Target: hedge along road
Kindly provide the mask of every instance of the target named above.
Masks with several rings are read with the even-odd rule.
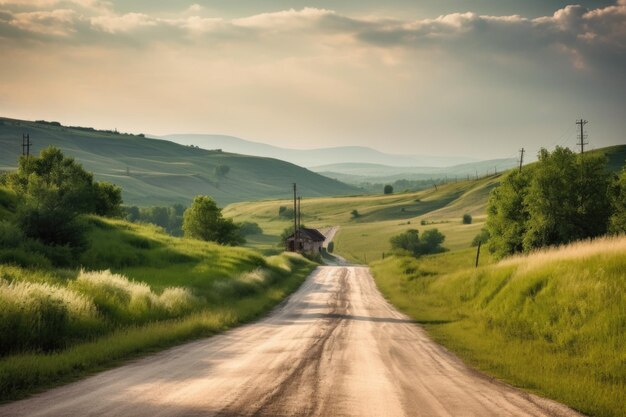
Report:
[[[560,404],[528,394],[487,378],[468,368],[455,357],[429,339],[422,329],[388,304],[376,288],[368,269],[364,267],[327,266],[318,268],[293,295],[266,318],[214,337],[186,344],[24,400],[0,406],[1,416],[358,416],[580,416],[575,412]]]

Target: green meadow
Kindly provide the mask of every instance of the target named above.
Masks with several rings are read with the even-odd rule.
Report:
[[[419,259],[394,256],[371,264],[377,286],[388,300],[423,326],[435,340],[455,352],[470,365],[514,385],[564,403],[586,414],[594,416],[615,417],[626,415],[626,256],[626,237],[582,242],[529,255],[510,258],[496,263],[488,255],[478,269],[466,264],[473,250],[459,251],[423,257]]]
[[[435,227],[447,236],[443,246],[451,250],[468,248],[474,237],[481,229],[486,218],[484,214],[489,192],[498,184],[500,175],[477,180],[453,182],[423,191],[381,195],[352,196],[302,199],[302,222],[308,226],[320,228],[339,225],[340,229],[335,238],[335,252],[355,262],[365,263],[382,258],[383,253],[391,251],[390,238],[409,229],[417,229],[421,232]],[[256,202],[234,203],[224,208],[224,215],[238,221],[249,221],[259,223],[265,235],[249,238],[248,246],[269,250],[278,246],[280,233],[293,222],[288,218],[281,218],[278,213],[281,206],[291,208],[291,200],[273,200]],[[466,212],[473,216],[473,224],[462,224],[462,217]],[[358,210],[358,217],[352,214],[353,210]]]

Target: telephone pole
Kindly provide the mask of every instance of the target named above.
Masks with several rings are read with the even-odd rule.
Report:
[[[520,152],[520,157],[519,172],[521,172],[523,163],[524,156],[525,150],[524,148],[521,148],[519,152]]]
[[[576,120],[576,124],[580,126],[580,134],[578,135],[579,141],[580,142],[576,144],[581,147],[580,148],[580,153],[583,154],[584,152],[584,146],[588,144],[589,143],[584,141],[587,137],[587,136],[584,132],[584,126],[589,122],[585,120],[581,118],[582,119]]]
[[[22,143],[22,155],[29,157],[30,153],[30,147],[32,144],[32,142],[30,142],[29,134],[23,134]]]
[[[293,245],[294,252],[298,252],[298,245],[297,247],[298,239],[298,228],[297,195],[297,188],[296,183],[293,183],[293,201],[294,223],[294,233],[293,237],[294,237],[293,243],[294,241],[294,247]]]
[[[300,230],[301,226],[301,196],[298,196],[298,230]]]

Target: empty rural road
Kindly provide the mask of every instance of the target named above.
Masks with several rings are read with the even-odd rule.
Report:
[[[186,344],[24,400],[0,406],[1,416],[290,416],[481,416],[579,416],[575,412],[557,403],[527,394],[482,376],[469,368],[428,338],[423,330],[389,305],[377,290],[368,269],[364,267],[327,266],[318,268],[290,299],[265,319],[210,338]]]

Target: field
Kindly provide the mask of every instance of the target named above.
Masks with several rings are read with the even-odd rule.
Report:
[[[287,162],[274,159],[226,153],[217,150],[211,151],[181,145],[164,140],[151,139],[136,135],[119,134],[82,128],[73,128],[48,124],[0,118],[0,171],[14,169],[21,151],[22,134],[28,133],[33,144],[31,153],[36,154],[45,147],[53,145],[61,149],[65,155],[76,158],[87,170],[94,173],[96,179],[112,182],[123,187],[124,204],[143,206],[181,204],[188,205],[195,195],[210,195],[221,205],[239,201],[247,201],[265,198],[285,198],[289,195],[293,181],[299,183],[306,196],[342,195],[356,193],[357,189]],[[227,165],[230,169],[226,175],[217,175],[216,166]]]
[[[626,237],[583,242],[530,255],[510,258],[497,263],[485,257],[483,266],[476,269],[467,266],[466,260],[472,254],[459,251],[421,258],[392,257],[371,264],[378,287],[393,304],[424,326],[435,339],[455,352],[470,364],[509,383],[560,401],[592,416],[616,417],[626,415],[626,246]]]
[[[157,227],[93,217],[88,218],[90,247],[80,258],[81,270],[0,264],[0,360],[0,400],[14,399],[34,391],[70,380],[142,353],[166,347],[194,338],[210,335],[254,318],[266,312],[299,286],[315,265],[300,256],[286,254],[264,257],[249,249],[225,247],[210,243],[170,237]],[[17,258],[23,263],[29,262],[28,253]],[[1,256],[8,257],[11,253],[4,249]]]
[[[445,247],[452,250],[468,248],[472,240],[482,227],[485,219],[485,207],[489,192],[498,184],[500,175],[477,180],[453,182],[423,191],[411,193],[400,193],[389,195],[339,197],[302,199],[302,223],[312,227],[322,227],[339,225],[340,229],[335,239],[335,252],[351,260],[364,263],[382,258],[384,252],[390,252],[389,238],[408,229],[413,228],[421,231],[436,227],[446,235]],[[264,231],[264,236],[250,239],[250,246],[268,250],[277,246],[280,233],[291,224],[292,220],[288,218],[281,218],[278,214],[279,207],[291,207],[292,202],[288,200],[276,200],[245,203],[237,203],[227,206],[224,211],[225,216],[234,218],[235,221],[248,221],[257,222]],[[461,218],[466,212],[474,216],[474,223],[467,225],[462,224]],[[354,209],[360,214],[356,218],[351,214]]]

